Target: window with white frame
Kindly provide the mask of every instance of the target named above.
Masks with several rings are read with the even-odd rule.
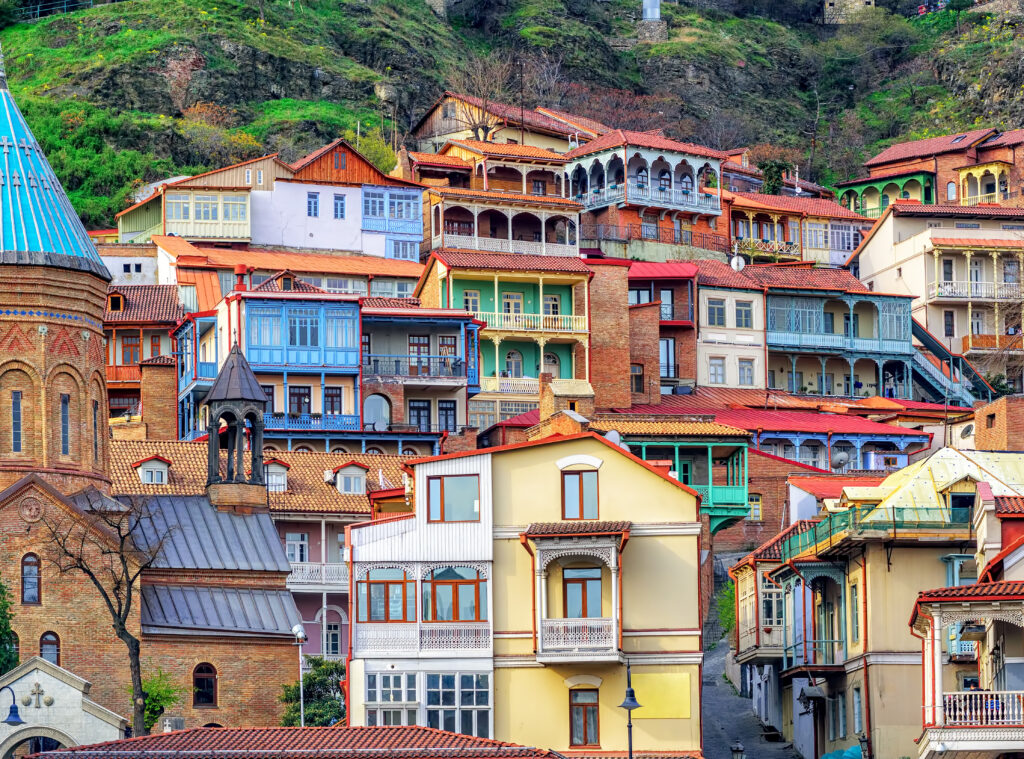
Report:
[[[285,492],[287,489],[287,468],[279,463],[269,463],[265,465],[266,473],[266,481],[268,492]]]
[[[860,237],[859,233],[852,225],[832,223],[830,231],[831,233],[831,250],[840,251],[852,252],[857,246]]]
[[[190,216],[190,199],[188,194],[168,193],[165,197],[165,210],[167,220],[174,221],[189,220]]]
[[[754,385],[754,359],[739,359],[738,364],[738,384],[742,386],[750,386]]]
[[[808,222],[806,227],[804,244],[806,248],[821,249],[827,248],[828,240],[828,226],[826,223],[814,222]]]
[[[395,282],[396,297],[403,298],[412,296],[415,288],[415,281],[404,281],[400,280]]]
[[[359,467],[352,466],[339,469],[336,473],[336,485],[339,493],[343,494],[364,495],[366,491],[366,483],[365,470]]]
[[[366,673],[366,726],[383,726],[416,725],[418,708],[417,685],[417,673]]]
[[[411,194],[398,194],[392,193],[389,198],[389,217],[393,219],[416,219],[419,215],[419,199],[417,195]]]
[[[426,725],[433,728],[485,738],[490,738],[490,675],[486,673],[427,673],[426,678],[425,698],[426,702]]]
[[[229,195],[224,197],[223,202],[223,217],[224,221],[244,222],[247,218],[247,210],[248,198],[243,195]]]
[[[143,484],[162,485],[168,483],[169,464],[160,460],[151,460],[141,464],[138,468],[140,479]]]
[[[709,360],[708,379],[709,383],[716,384],[725,384],[725,357],[711,357]]]
[[[326,276],[325,288],[330,292],[349,294],[354,294],[365,295],[367,292],[367,281],[354,279]]]
[[[397,259],[415,261],[419,259],[419,244],[413,241],[393,240],[389,240],[391,257]]]
[[[301,532],[286,532],[285,541],[286,554],[289,562],[294,563],[301,563],[309,561],[309,533]]]
[[[862,698],[861,689],[857,687],[853,689],[852,703],[853,715],[853,731],[856,735],[860,735],[863,731]]]
[[[761,606],[761,622],[763,626],[779,627],[783,626],[783,591],[762,573],[760,580]]]
[[[217,221],[219,217],[219,197],[216,195],[196,195],[194,199],[195,221]]]
[[[264,182],[263,177],[263,173],[264,173],[262,169],[258,169],[257,172],[257,185],[263,185]]]
[[[252,182],[252,169],[245,169],[245,184],[250,185]]]
[[[476,313],[480,311],[481,297],[480,291],[467,289],[463,291],[463,307],[465,311]]]
[[[376,278],[370,282],[370,295],[382,297],[395,297],[395,281]]]

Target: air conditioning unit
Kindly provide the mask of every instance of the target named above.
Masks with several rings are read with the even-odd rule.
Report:
[[[185,729],[185,717],[166,716],[162,718],[162,731],[165,733]]]

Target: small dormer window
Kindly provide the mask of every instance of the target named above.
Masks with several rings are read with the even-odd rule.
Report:
[[[124,309],[124,299],[122,295],[118,294],[110,294],[108,301],[108,310],[111,312],[122,312]]]
[[[292,291],[294,282],[293,283],[293,278],[289,276],[286,276],[281,278],[281,289],[284,291]]]
[[[152,456],[133,464],[139,475],[141,483],[147,485],[165,485],[168,483],[169,475],[170,460],[159,456]]]
[[[366,469],[360,466],[353,464],[349,464],[338,468],[335,472],[335,482],[339,493],[349,495],[366,495]]]
[[[265,463],[265,479],[268,491],[274,493],[279,493],[286,492],[288,487],[287,478],[288,466],[283,462],[273,459]]]

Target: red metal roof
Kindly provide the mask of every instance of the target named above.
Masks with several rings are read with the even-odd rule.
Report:
[[[799,476],[792,476],[788,478],[787,482],[809,493],[819,499],[833,499],[841,497],[844,487],[873,487],[878,485],[885,479],[881,477],[862,477],[838,475],[836,476],[819,476],[815,477]]]
[[[637,147],[668,151],[727,160],[728,155],[721,151],[691,143],[676,141],[657,134],[627,130],[615,129],[604,134],[592,141],[565,154],[566,158],[570,160],[594,153],[601,152],[617,147]]]
[[[178,289],[176,285],[120,285],[108,287],[108,294],[119,294],[123,296],[124,306],[122,311],[110,311],[108,297],[108,307],[104,314],[104,322],[112,324],[119,323],[159,323],[173,325],[183,316],[183,310],[178,297]]]
[[[990,128],[984,128],[965,132],[961,132],[918,140],[898,143],[887,148],[864,163],[865,168],[903,160],[928,157],[949,152],[965,151],[977,142],[996,131]]]
[[[1012,217],[1024,219],[1024,209],[1020,208],[985,205],[967,206],[938,204],[934,205],[926,205],[916,202],[897,201],[890,205],[891,212],[897,215],[912,216],[942,216],[965,217]]]
[[[526,428],[534,426],[540,422],[539,409],[534,409],[497,423],[498,424],[494,426],[519,427]]]
[[[475,96],[461,94],[446,90],[443,97],[451,97],[465,102],[482,109],[503,120],[507,123],[517,124],[521,122],[526,126],[567,136],[577,131],[565,123],[551,117],[530,109],[522,109],[518,106],[482,99]]]
[[[595,136],[610,131],[614,128],[592,118],[544,107],[539,107],[534,110],[542,114],[550,116],[558,120],[563,121],[573,126],[579,127],[591,133]]]
[[[559,272],[587,274],[591,271],[583,261],[576,257],[549,256],[530,254],[512,254],[484,252],[452,249],[439,249],[431,255],[451,267],[473,269],[491,269],[513,271]]]
[[[947,246],[963,248],[995,247],[998,248],[1024,248],[1024,239],[972,238],[943,238],[931,237],[932,246]]]
[[[529,537],[542,536],[616,534],[626,532],[631,528],[631,521],[594,521],[572,520],[568,521],[549,523],[531,523],[525,533]]]
[[[550,752],[516,744],[448,732],[426,727],[382,727],[255,727],[195,728],[75,747],[36,755],[67,759],[77,756],[114,756],[131,757],[182,756],[180,752],[211,757],[280,757],[284,751],[290,757],[325,757],[329,756],[382,757],[398,756],[408,759],[423,757],[547,757]]]
[[[629,279],[665,279],[692,278],[697,275],[698,267],[691,262],[659,262],[637,261],[632,263],[629,273]]]

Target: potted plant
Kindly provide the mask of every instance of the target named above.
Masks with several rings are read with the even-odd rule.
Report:
[[[323,415],[319,412],[315,412],[310,414],[310,418],[315,419],[321,419]]]
[[[272,413],[272,417],[276,419],[280,419],[284,417],[285,416],[285,412],[281,411],[275,411],[273,412]]]

